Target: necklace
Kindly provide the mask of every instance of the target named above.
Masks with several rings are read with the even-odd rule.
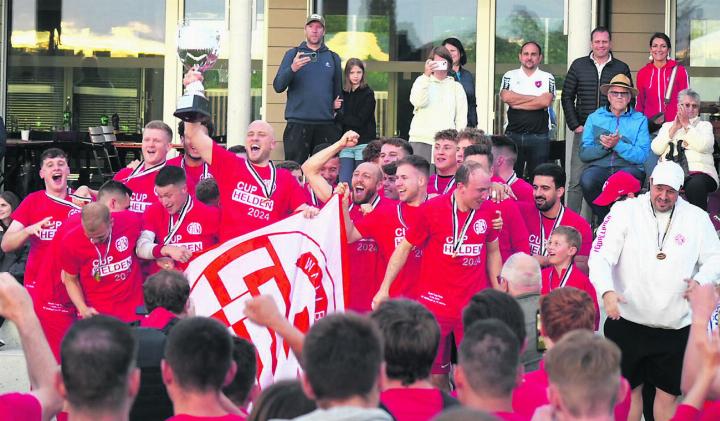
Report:
[[[674,213],[675,206],[673,206],[663,234],[661,239],[660,236],[660,231],[657,218],[654,207],[653,208],[651,203],[651,207],[656,223],[657,233],[656,238],[658,251],[655,257],[659,260],[663,260],[666,259],[667,255],[663,250],[667,235],[669,231]]]

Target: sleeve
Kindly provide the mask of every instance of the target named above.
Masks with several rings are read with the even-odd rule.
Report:
[[[500,90],[510,90],[511,80],[511,74],[510,72],[506,72],[503,76],[501,80],[500,86]]]
[[[334,63],[335,69],[333,75],[333,101],[338,97],[342,97],[343,93],[342,89],[343,81],[343,76],[341,60],[338,54],[331,51]]]
[[[589,162],[594,161],[607,155],[611,152],[604,148],[596,137],[595,133],[596,131],[600,132],[601,128],[599,126],[596,130],[596,122],[597,118],[594,112],[593,114],[589,115],[586,121],[585,128],[582,133],[582,141],[580,148],[579,156],[583,162]]]
[[[556,88],[555,79],[553,75],[549,73],[548,72],[549,77],[548,79],[549,93],[551,93],[553,97],[554,99],[556,95]]]
[[[696,126],[690,128],[686,134],[681,138],[688,143],[688,148],[697,152],[705,154],[712,154],[715,141],[712,124],[709,122],[703,121],[699,121]]]
[[[429,101],[429,90],[430,78],[423,74],[416,79],[411,89],[410,96],[410,101],[413,106],[416,110],[423,108],[427,106]]]
[[[502,217],[507,221],[509,232],[510,230],[510,238],[513,252],[523,252],[530,255],[531,254],[529,244],[529,234],[521,213],[517,204],[512,201],[506,200],[500,203],[508,203],[508,205],[504,206]]]
[[[81,262],[78,257],[77,253],[60,253],[60,262],[62,270],[69,274],[79,276],[81,268]],[[78,233],[82,235],[81,229],[72,229],[63,236],[63,242],[69,250],[75,248],[73,242],[73,234],[77,235]]]
[[[288,184],[287,185],[289,189],[289,207],[288,212],[291,213],[295,211],[299,207],[303,205],[308,203],[308,196],[305,190],[298,182],[288,171],[283,169],[284,176],[285,180],[284,184]]]
[[[35,223],[33,216],[33,211],[36,207],[33,202],[34,195],[29,195],[31,196],[27,196],[13,212],[11,216],[14,221],[17,221],[26,227]]]
[[[660,156],[664,155],[668,150],[669,144],[672,140],[669,135],[670,129],[674,122],[665,122],[661,127],[656,137],[652,140],[651,144],[651,148],[654,154]]]
[[[405,239],[411,244],[422,249],[430,236],[430,229],[432,224],[430,222],[427,213],[427,207],[423,206],[420,211],[413,225],[410,226],[406,233]]]
[[[287,51],[284,56],[279,67],[276,75],[273,81],[273,88],[277,93],[281,93],[287,89],[294,79],[295,73],[291,70],[291,65],[298,50],[296,47]]]
[[[458,82],[454,82],[455,94],[455,102],[456,106],[455,115],[455,129],[459,131],[467,127],[467,111],[468,107],[467,98],[465,91],[461,84]]]
[[[561,102],[567,126],[570,130],[574,130],[580,126],[579,119],[575,106],[575,101],[577,94],[577,87],[578,83],[575,63],[573,63],[569,69],[565,79],[561,96]]]
[[[720,280],[720,240],[708,215],[704,211],[698,223],[699,225],[699,234],[702,239],[699,249],[699,260],[698,258],[699,269],[693,278],[701,284],[708,284],[712,283],[717,285]]]
[[[117,173],[113,176],[113,180],[124,182],[122,181],[128,176],[131,171],[131,169],[127,168],[123,168]]]
[[[469,85],[470,89],[466,93],[468,105],[468,126],[477,127],[478,123],[477,110],[477,104],[475,90],[475,78],[473,74],[467,71],[466,76],[470,81]]]
[[[593,244],[589,257],[589,277],[599,296],[602,297],[606,292],[614,290],[612,270],[617,263],[623,248],[627,234],[629,221],[629,215],[626,215],[626,209],[625,202],[619,202],[612,207],[610,212],[603,221],[597,232],[599,232]]]
[[[212,163],[208,166],[211,173],[218,181],[219,188],[222,184],[219,181],[220,177],[225,176],[233,172],[230,165],[240,159],[235,155],[215,142],[213,142],[212,153]]]
[[[646,117],[642,114],[642,120],[637,129],[636,133],[630,134],[634,137],[632,138],[621,133],[621,138],[613,149],[624,159],[635,164],[643,164],[646,160],[648,156],[650,145],[650,137],[648,129],[648,122]]]
[[[674,414],[670,421],[697,421],[701,415],[701,412],[696,408],[690,405],[683,404],[678,405]]]
[[[636,98],[635,110],[639,112],[644,113],[644,106],[646,99],[646,83],[644,83],[645,75],[645,66],[638,71],[636,82],[636,87],[638,91]]]
[[[140,235],[137,241],[136,250],[136,255],[140,258],[150,260],[162,257],[160,252],[163,246],[155,243],[156,237],[155,232],[148,230],[143,230]]]

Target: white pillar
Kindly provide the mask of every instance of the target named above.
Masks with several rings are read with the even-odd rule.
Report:
[[[478,0],[477,5],[476,57],[475,75],[476,81],[476,89],[478,128],[484,130],[488,133],[493,133],[494,111],[494,91],[495,39],[495,0]]]
[[[252,9],[251,2],[246,0],[229,0],[229,28],[228,33],[229,38],[228,85],[227,136],[227,147],[243,144],[247,127],[250,123],[251,103],[251,47]]]

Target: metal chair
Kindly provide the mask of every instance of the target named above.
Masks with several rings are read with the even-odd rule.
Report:
[[[97,175],[102,179],[101,183],[113,177],[115,173],[119,171],[122,167],[117,150],[113,143],[117,139],[111,126],[89,127],[90,142],[87,144],[91,147],[96,166]]]

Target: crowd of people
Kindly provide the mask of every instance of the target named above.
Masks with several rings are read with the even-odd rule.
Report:
[[[312,14],[305,23],[306,41],[286,53],[273,83],[277,92],[289,91],[283,140],[287,161],[275,164],[269,157],[277,145],[272,125],[258,120],[249,124],[243,147],[226,148],[212,141],[212,124],[183,122],[178,129],[185,153],[167,160],[174,131],[163,121],[148,122],[142,136],[142,160],[119,172],[97,190],[68,187],[68,156],[60,149],[50,148],[40,156],[40,175],[46,187],[19,202],[12,194],[0,195],[3,261],[0,277],[0,315],[18,325],[33,391],[0,396],[0,412],[14,419],[85,418],[208,420],[459,420],[464,419],[537,420],[608,419],[640,421],[646,399],[646,419],[669,420],[715,419],[720,413],[720,404],[704,402],[719,395],[720,337],[708,326],[719,301],[714,287],[720,280],[720,241],[706,212],[707,195],[718,187],[718,175],[712,159],[712,129],[698,119],[700,96],[687,87],[687,72],[668,57],[670,42],[664,34],[654,34],[650,42],[652,60],[633,83],[628,67],[611,54],[611,32],[601,27],[591,32],[591,53],[570,65],[561,100],[568,126],[577,136],[568,181],[563,167],[549,161],[549,109],[555,97],[555,77],[539,69],[543,48],[531,40],[519,47],[520,68],[502,77],[500,96],[509,108],[505,134],[489,135],[478,129],[473,81],[461,41],[450,37],[432,51],[409,96],[415,112],[408,139],[376,137],[374,93],[367,83],[363,61],[348,59],[343,73],[340,58],[324,44],[324,17]],[[195,317],[188,282],[182,273],[192,259],[214,245],[264,227],[299,212],[312,219],[334,194],[340,197],[344,223],[345,234],[349,259],[346,313],[327,315],[302,333],[279,312],[271,296],[258,296],[246,303],[245,317],[278,333],[303,365],[303,374],[258,391],[256,350],[213,318]],[[578,212],[583,196],[592,206],[596,221],[587,221]],[[184,78],[185,85],[203,77],[192,70]],[[661,157],[653,163],[651,149]]]

